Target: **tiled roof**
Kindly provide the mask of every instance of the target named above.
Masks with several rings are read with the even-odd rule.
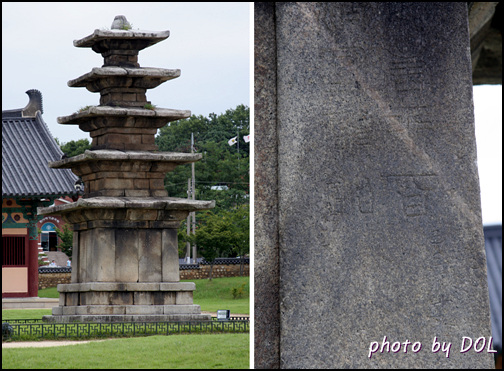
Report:
[[[492,226],[484,226],[485,247],[487,260],[487,271],[490,303],[491,315],[491,319],[493,342],[493,346],[502,350],[502,225],[496,225]]]
[[[33,113],[27,113],[25,109],[2,111],[2,197],[30,196],[75,195],[74,183],[78,178],[68,169],[52,169],[48,167],[48,162],[61,159],[63,153],[56,143],[42,118],[41,109]],[[27,108],[33,103],[30,95],[30,102]],[[37,91],[40,97],[40,107],[41,105],[41,94]]]

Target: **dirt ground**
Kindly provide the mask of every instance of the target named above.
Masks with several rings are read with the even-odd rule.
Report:
[[[41,340],[43,341],[23,342],[2,342],[2,349],[13,348],[39,347],[45,347],[64,346],[69,345],[82,344],[92,342],[96,342],[107,341],[105,340],[94,340],[72,341],[63,340],[55,341],[49,341]]]

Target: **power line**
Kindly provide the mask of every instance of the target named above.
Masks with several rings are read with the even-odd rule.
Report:
[[[195,183],[215,184],[221,183],[232,184],[245,184],[249,185],[251,183],[249,182],[238,182],[220,181],[214,181],[210,182],[204,181],[199,181]],[[184,183],[172,183],[172,184],[165,185],[167,186],[186,185],[188,184]]]

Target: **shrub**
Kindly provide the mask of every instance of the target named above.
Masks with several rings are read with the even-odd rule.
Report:
[[[245,293],[245,288],[246,282],[245,282],[240,285],[240,286],[232,288],[232,291],[233,299],[237,299],[242,298]]]

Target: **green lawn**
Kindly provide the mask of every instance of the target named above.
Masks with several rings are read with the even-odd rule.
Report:
[[[194,304],[200,305],[203,311],[207,311],[214,312],[220,309],[230,309],[231,315],[236,314],[250,314],[250,304],[249,295],[250,289],[248,276],[245,277],[237,277],[215,278],[210,281],[206,279],[183,281],[181,282],[194,282],[196,285],[196,290],[194,293]],[[232,292],[233,288],[240,289],[243,285],[244,291],[242,298],[234,299]]]
[[[52,309],[2,309],[2,320],[21,319],[41,319],[45,315],[52,315]]]
[[[142,368],[185,369],[244,368],[249,368],[249,334],[210,334],[208,335],[174,336],[154,336],[139,338],[116,339],[77,345],[42,348],[30,348],[2,349],[2,368],[45,368],[52,369],[91,368],[100,369],[129,368],[133,369]]]
[[[38,296],[41,298],[59,298],[59,294],[56,287],[48,287],[50,288],[42,289],[38,290]]]

